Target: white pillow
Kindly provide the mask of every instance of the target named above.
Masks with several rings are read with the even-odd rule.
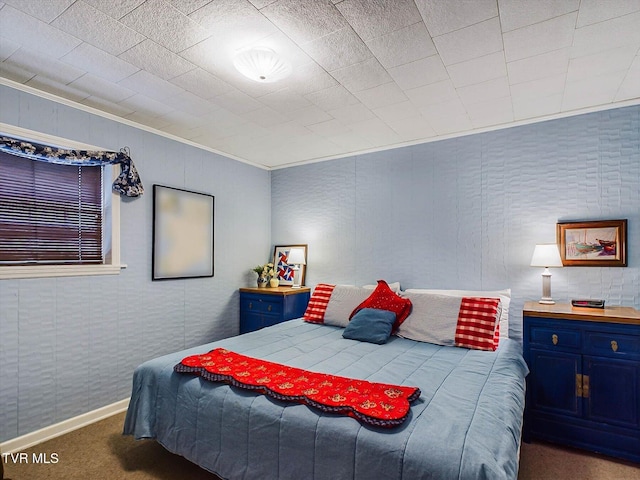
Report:
[[[493,298],[501,298],[501,313],[499,321],[500,329],[500,338],[509,338],[509,306],[510,304],[511,288],[495,291],[478,291],[456,290],[422,289],[408,289],[403,293],[426,293],[442,295]]]
[[[446,295],[414,293],[406,291],[402,296],[411,300],[412,304],[412,312],[399,327],[396,333],[397,336],[417,341],[431,343],[439,345],[451,346],[455,345],[455,335],[462,296],[458,297]]]
[[[392,283],[388,283],[388,285],[393,292],[399,294],[400,294],[401,290],[400,286],[400,282],[394,282]],[[377,286],[377,284],[373,285],[374,284],[368,284],[361,287],[369,290],[374,290]]]
[[[366,288],[347,285],[336,285],[330,297],[324,316],[324,324],[342,327],[346,327],[349,323],[349,318],[354,309],[373,293]]]

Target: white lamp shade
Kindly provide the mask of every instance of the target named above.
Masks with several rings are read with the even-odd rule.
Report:
[[[535,246],[534,252],[531,261],[531,266],[538,267],[561,267],[563,266],[557,244],[539,244]]]
[[[245,76],[255,81],[263,83],[271,83],[285,78],[292,73],[292,67],[290,63],[276,54],[273,50],[265,47],[257,47],[243,51],[236,55],[233,62],[236,69]]]
[[[287,264],[301,265],[305,265],[306,263],[304,252],[303,248],[292,248],[289,253],[287,260]]]

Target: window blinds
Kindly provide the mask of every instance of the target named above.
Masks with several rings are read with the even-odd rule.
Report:
[[[102,241],[102,184],[102,166],[81,166],[64,165],[35,161],[0,152],[0,265],[61,264],[103,264]]]

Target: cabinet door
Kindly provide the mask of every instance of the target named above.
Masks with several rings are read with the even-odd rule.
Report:
[[[283,312],[283,318],[286,320],[302,317],[306,310],[310,295],[309,292],[302,292],[293,295],[289,295],[285,297],[284,301]]]
[[[271,326],[282,322],[282,316],[264,314],[263,316],[262,314],[262,324],[261,328]]]
[[[242,334],[257,330],[262,328],[262,316],[258,313],[254,313],[244,312],[241,314],[240,327],[240,334]]]
[[[581,391],[577,391],[582,388],[581,378],[577,376],[581,374],[581,355],[563,352],[530,349],[531,370],[529,382],[531,406],[532,409],[553,413],[578,417],[582,415],[582,404]]]
[[[635,361],[593,356],[584,356],[584,374],[588,379],[588,391],[585,395],[587,401],[585,415],[588,419],[609,424],[635,428],[640,428],[640,363]]]
[[[262,306],[259,295],[247,294],[241,293],[240,298],[240,334],[246,333],[257,330],[263,327],[262,314]]]

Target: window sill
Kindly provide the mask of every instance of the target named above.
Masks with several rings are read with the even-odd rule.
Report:
[[[126,268],[126,265],[54,265],[50,266],[6,266],[0,267],[0,280],[7,279],[34,278],[60,277],[79,276],[102,275],[116,275],[120,273],[121,269]]]

